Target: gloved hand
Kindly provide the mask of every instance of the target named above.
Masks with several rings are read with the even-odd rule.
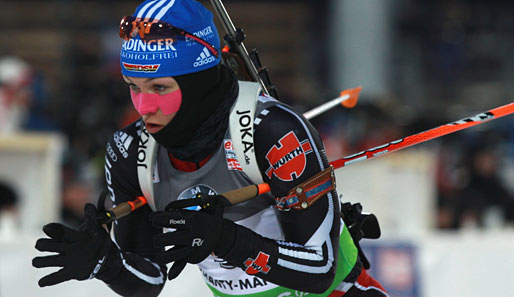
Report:
[[[33,258],[32,265],[37,268],[50,267],[63,267],[58,271],[50,274],[40,279],[38,283],[40,287],[50,286],[73,279],[82,280],[93,278],[100,269],[105,260],[105,257],[113,245],[111,240],[107,232],[102,226],[98,219],[98,211],[94,205],[89,203],[84,206],[85,221],[78,230],[72,229],[61,224],[57,223],[51,223],[44,226],[43,229],[44,233],[50,237],[38,239],[35,246],[37,250],[45,252],[54,252],[58,254]]]
[[[175,207],[183,207],[184,200],[171,202],[167,207],[170,210],[156,212],[152,214],[151,218],[154,225],[158,227],[177,229],[174,231],[165,233],[154,236],[153,240],[156,247],[161,248],[168,246],[174,246],[158,255],[156,261],[164,264],[174,262],[168,273],[168,279],[171,280],[178,276],[187,263],[197,264],[207,258],[210,254],[216,250],[226,250],[228,246],[232,246],[230,240],[220,241],[223,232],[235,232],[233,222],[223,219],[223,210],[224,208],[222,203],[211,203],[210,206],[199,211],[194,211],[182,209],[175,209]],[[210,196],[210,201],[217,201],[212,197],[220,197],[218,196]],[[234,238],[229,234],[224,234],[228,238]]]

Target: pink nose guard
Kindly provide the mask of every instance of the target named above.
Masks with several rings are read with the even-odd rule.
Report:
[[[152,93],[135,93],[130,89],[132,101],[136,109],[140,115],[144,115],[155,112],[160,108],[165,115],[169,115],[178,111],[180,107],[182,99],[182,94],[180,89],[179,89],[170,93],[161,95]]]

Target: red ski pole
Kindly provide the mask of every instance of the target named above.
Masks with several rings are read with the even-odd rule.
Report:
[[[461,130],[480,124],[508,115],[514,113],[514,102],[512,103],[495,108],[483,113],[450,123],[419,133],[366,150],[353,155],[344,157],[331,162],[330,164],[336,169],[342,167],[361,161],[369,159],[408,147]]]
[[[496,108],[480,114],[447,124],[422,132],[363,151],[353,155],[341,158],[329,163],[336,169],[361,161],[369,159],[408,147],[461,130],[480,124],[508,115],[514,113],[514,103],[510,103]],[[255,197],[270,191],[269,185],[264,183],[257,185],[252,185],[222,194],[233,204],[237,204]],[[146,204],[144,197],[138,197],[137,204],[133,205],[136,200],[125,205],[123,207],[119,206],[120,212],[115,214],[116,219],[126,215],[137,208]],[[113,212],[114,208],[108,211]]]
[[[357,162],[369,159],[395,151],[436,138],[486,122],[514,113],[514,103],[510,103],[496,108],[483,113],[450,123],[416,134],[382,145],[369,149],[365,151],[330,162],[334,169],[340,168]],[[258,191],[251,189],[251,195],[243,195],[236,200],[228,199],[235,204],[248,200],[266,192],[270,191],[268,184],[264,183],[259,185],[254,185],[245,187],[249,189],[258,188]]]

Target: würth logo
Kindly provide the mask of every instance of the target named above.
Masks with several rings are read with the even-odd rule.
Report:
[[[267,274],[271,268],[269,265],[267,265],[270,256],[268,254],[261,252],[260,251],[256,259],[249,258],[247,259],[244,264],[246,268],[245,272],[248,274],[252,275],[256,274],[260,272]]]
[[[139,72],[155,72],[159,69],[160,65],[161,64],[136,64],[122,63],[124,68],[128,71]]]
[[[271,166],[265,171],[270,180],[273,174],[282,181],[290,181],[301,176],[305,170],[306,164],[306,154],[312,152],[312,147],[310,143],[307,139],[300,142],[295,133],[292,131],[279,140],[279,146],[275,145],[270,149],[266,155],[266,158]]]
[[[196,68],[214,61],[217,59],[213,56],[211,54],[207,48],[205,47],[204,46],[203,50],[197,58],[193,65]]]

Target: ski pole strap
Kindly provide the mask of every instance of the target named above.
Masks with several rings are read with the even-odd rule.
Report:
[[[276,197],[275,199],[276,207],[280,210],[288,211],[292,208],[299,210],[306,209],[313,205],[317,200],[330,191],[335,190],[335,177],[333,167],[331,166],[320,172],[308,180],[296,186],[288,191],[288,195],[284,197]]]

